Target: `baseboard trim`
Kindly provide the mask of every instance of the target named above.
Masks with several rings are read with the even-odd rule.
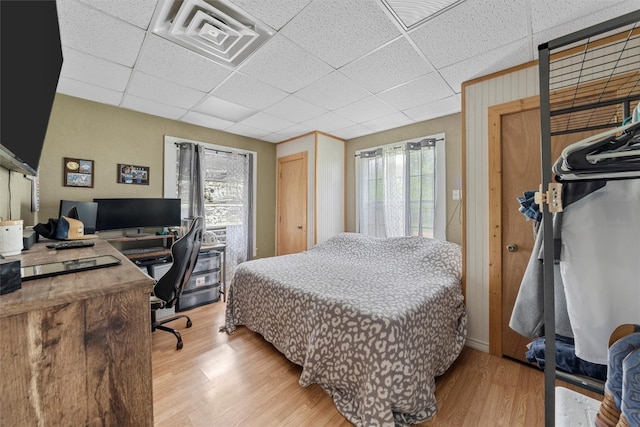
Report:
[[[489,347],[488,343],[471,338],[467,338],[465,344],[465,346],[481,351],[487,353],[489,353]]]

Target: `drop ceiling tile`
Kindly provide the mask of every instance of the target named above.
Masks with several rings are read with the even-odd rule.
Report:
[[[477,55],[531,35],[527,15],[527,9],[526,0],[469,0],[435,17],[424,24],[409,32],[410,36],[434,66],[440,68],[461,61],[466,58]]]
[[[290,127],[295,124],[291,121],[278,117],[263,112],[259,112],[241,121],[241,123],[252,128],[264,130],[270,133],[277,132],[283,129]]]
[[[362,125],[374,131],[380,131],[399,127],[411,124],[414,121],[406,115],[400,112],[390,114],[386,115],[373,120],[362,122]]]
[[[94,9],[84,4],[69,0],[58,0],[57,7],[62,45],[67,47],[129,67],[133,67],[144,39],[145,33],[142,29]]]
[[[302,135],[307,134],[315,130],[304,125],[296,124],[296,125],[283,129],[275,133],[268,135],[274,139],[269,139],[269,141],[274,142],[279,142],[298,137],[298,136]]]
[[[354,122],[348,119],[333,112],[329,112],[322,115],[306,121],[301,124],[311,129],[329,133],[337,129],[346,128],[355,124]]]
[[[416,24],[429,18],[441,12],[445,9],[451,7],[452,4],[460,0],[430,0],[426,1],[398,0],[383,0],[389,7],[402,23],[405,28],[409,28]]]
[[[345,75],[375,94],[428,73],[434,70],[410,44],[405,38],[401,38],[345,66],[341,70]]]
[[[262,109],[277,102],[286,97],[289,93],[273,87],[252,77],[236,72],[215,89],[211,94],[215,96],[253,109]]]
[[[177,120],[185,114],[186,110],[138,97],[129,95],[125,95],[122,102],[121,107],[144,113],[156,116]]]
[[[560,25],[565,28],[565,32],[555,37],[559,37],[587,27],[631,11],[637,10],[639,5],[637,0],[624,2],[619,0],[610,0],[606,1],[598,0],[581,0],[578,8],[575,0],[537,0],[535,6],[531,8],[532,31],[534,34]]]
[[[284,136],[278,133],[273,133],[259,138],[263,141],[274,143],[278,143],[286,140],[291,138],[282,137]]]
[[[460,93],[462,83],[475,78],[480,77],[518,65],[531,61],[533,56],[529,37],[510,44],[460,62],[443,68],[439,71],[442,76],[456,93]]]
[[[209,60],[204,57],[155,35],[149,34],[146,39],[137,65],[137,69],[160,78],[198,90],[208,92],[221,82],[230,74],[230,70]]]
[[[216,117],[212,117],[208,115],[193,111],[189,111],[181,118],[181,122],[182,121],[201,126],[208,128],[215,129],[224,130],[234,125],[233,121],[224,120]]]
[[[307,134],[314,131],[314,129],[302,124],[296,124],[288,128],[286,128],[280,131],[281,133],[290,134],[292,138],[293,137],[296,137],[302,135]]]
[[[370,95],[370,92],[365,89],[348,78],[338,71],[335,71],[295,93],[297,97],[326,109],[331,110],[354,102]]]
[[[377,96],[393,107],[399,110],[405,110],[414,107],[453,95],[455,93],[444,80],[439,73],[433,72],[407,83],[389,90],[379,93]]]
[[[316,129],[346,139],[425,120],[460,111],[460,87],[463,82],[538,58],[536,45],[637,9],[638,0],[489,0],[462,0],[441,14],[406,32],[382,3],[374,0],[214,0],[247,11],[251,18],[283,31],[235,69],[215,63],[146,31],[157,0],[58,0],[62,44],[65,58],[58,87],[59,93],[112,105],[116,105],[275,143]],[[197,94],[203,111],[186,111]],[[243,123],[233,124],[230,118],[247,118]],[[177,91],[183,85],[187,93]],[[141,81],[146,74],[151,81]],[[122,95],[123,89],[133,93]]]
[[[258,1],[252,0],[234,0],[233,3],[247,12],[257,19],[277,30],[279,30],[311,2],[311,0],[289,0],[285,1],[279,0],[262,0]]]
[[[246,118],[255,113],[256,110],[239,105],[213,96],[209,96],[193,109],[194,111],[198,112],[222,119],[236,122]]]
[[[262,139],[271,133],[271,132],[260,129],[254,128],[241,123],[235,123],[234,125],[226,129],[226,131],[235,134],[249,137],[258,139]]]
[[[59,93],[100,103],[118,106],[120,104],[123,94],[122,92],[100,87],[64,77],[60,77],[56,91]]]
[[[450,97],[404,111],[406,115],[415,121],[423,121],[431,119],[461,112],[461,102],[459,96],[455,95],[455,96]]]
[[[386,115],[395,113],[397,110],[393,108],[375,96],[371,96],[364,99],[335,110],[334,111],[335,113],[356,123],[360,123],[385,116]]]
[[[548,7],[532,9],[532,16],[534,59],[538,59],[538,46],[549,41],[613,18],[638,10],[639,4],[637,0],[629,0],[618,2],[607,2],[588,0],[576,10],[575,1],[563,0],[558,3],[560,9],[557,15],[551,14],[548,9],[555,7],[555,1],[550,1]],[[573,9],[573,15],[569,14],[569,9]]]
[[[395,23],[388,16],[379,2],[359,0],[352,1],[336,0],[318,0],[313,2],[282,29],[281,33],[324,61],[333,67],[338,68],[371,51],[401,34]]]
[[[131,68],[99,58],[65,47],[63,50],[63,60],[61,76],[117,91],[124,92],[132,72]]]
[[[154,12],[158,0],[137,0],[133,1],[129,0],[80,0],[84,3],[137,26],[143,29],[147,29]]]
[[[331,72],[332,68],[283,36],[277,34],[272,38],[246,62],[241,65],[241,71],[246,74],[289,93],[293,93]]]
[[[345,128],[339,129],[332,131],[332,135],[342,139],[346,140],[358,137],[369,134],[374,132],[372,130],[360,124],[354,124],[356,125],[349,126]]]
[[[325,109],[318,107],[300,99],[292,95],[263,110],[265,112],[278,117],[283,117],[290,121],[297,123],[313,118],[327,112]]]
[[[132,95],[140,97],[184,109],[189,109],[205,97],[206,93],[193,89],[140,72],[135,72],[130,82],[128,93]]]

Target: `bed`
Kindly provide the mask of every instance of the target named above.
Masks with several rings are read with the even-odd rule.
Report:
[[[356,426],[399,426],[419,423],[432,417],[436,413],[435,377],[443,374],[460,354],[466,338],[467,318],[461,287],[461,247],[451,242],[418,237],[375,238],[353,233],[342,233],[302,253],[246,261],[237,267],[230,289],[223,329],[231,334],[240,324],[260,334],[288,359],[303,368],[299,382],[302,387],[316,383],[331,395],[338,410]]]

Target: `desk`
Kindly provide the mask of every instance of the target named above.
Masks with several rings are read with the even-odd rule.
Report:
[[[116,247],[130,259],[132,260],[149,258],[166,256],[171,254],[171,247],[175,240],[175,236],[172,234],[167,234],[165,235],[150,235],[135,237],[118,237],[105,239],[110,243],[118,245]],[[154,251],[134,253],[127,253],[128,247],[124,248],[122,246],[128,246],[135,243],[142,242],[146,244],[152,241],[158,241],[159,239],[162,243],[162,249],[158,248],[158,251]]]
[[[153,281],[141,273],[135,265],[105,241],[97,238],[94,247],[56,251],[47,249],[44,243],[38,243],[20,255],[6,258],[21,260],[22,265],[28,265],[110,254],[122,259],[122,265],[26,281],[20,290],[0,296],[0,425],[33,426],[37,425],[82,426],[114,425],[123,426],[153,426],[151,359],[151,340],[149,294],[152,290]]]

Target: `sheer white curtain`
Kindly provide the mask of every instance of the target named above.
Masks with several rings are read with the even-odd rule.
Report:
[[[253,220],[253,159],[252,154],[222,151],[187,142],[176,143],[177,155],[176,188],[178,197],[182,199],[184,218],[200,215],[205,216],[205,225],[208,232],[216,231],[225,237],[227,284],[232,279],[236,266],[250,258],[252,252]]]
[[[227,281],[230,281],[237,265],[249,259],[252,233],[252,198],[251,185],[252,159],[251,155],[207,149],[205,153],[205,217],[210,228],[217,228],[224,227],[226,231],[226,241]]]
[[[436,142],[444,139],[426,138],[418,141],[391,144],[368,151],[361,151],[356,154],[357,195],[357,232],[377,237],[420,236],[444,238],[444,230],[438,231],[436,198],[438,193],[436,186],[438,176],[436,164]]]

